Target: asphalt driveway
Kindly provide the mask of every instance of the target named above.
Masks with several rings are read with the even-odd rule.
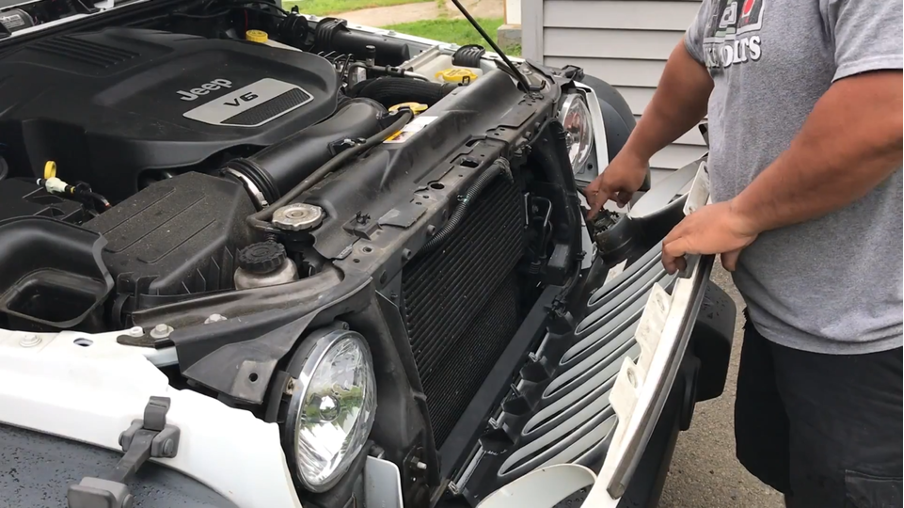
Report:
[[[725,391],[720,398],[697,405],[690,430],[680,433],[660,504],[660,508],[714,508],[733,507],[756,508],[780,508],[784,506],[781,495],[749,474],[736,460],[733,432],[733,410],[740,349],[742,339],[741,330],[743,323],[737,323],[731,359]],[[720,265],[713,269],[713,280],[729,293],[738,305],[743,306],[742,301],[728,274]]]

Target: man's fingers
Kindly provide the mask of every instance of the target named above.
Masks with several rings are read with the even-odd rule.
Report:
[[[686,262],[683,256],[689,251],[689,246],[686,238],[680,237],[668,243],[663,242],[662,253],[662,262],[668,273],[673,274],[686,267]]]
[[[588,196],[588,201],[590,205],[590,210],[587,215],[587,219],[591,220],[598,214],[602,207],[602,204],[596,195]]]
[[[588,214],[588,219],[593,219],[600,211],[608,200],[609,196],[607,192],[598,189],[588,192],[587,196],[590,207],[590,211]]]
[[[740,249],[720,254],[721,263],[726,270],[732,272],[736,270],[737,264],[741,250]]]
[[[664,254],[662,258],[662,263],[668,274],[672,275],[686,268],[686,259],[682,256],[676,257],[668,256]]]

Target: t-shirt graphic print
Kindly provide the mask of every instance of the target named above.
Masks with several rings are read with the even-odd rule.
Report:
[[[714,0],[714,6],[704,31],[703,46],[706,66],[712,74],[733,65],[759,60],[761,53],[761,38],[759,32],[762,27],[765,0]]]

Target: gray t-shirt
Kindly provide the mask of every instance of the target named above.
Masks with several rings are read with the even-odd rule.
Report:
[[[871,70],[902,69],[902,0],[704,0],[696,21],[686,34],[685,45],[692,56],[707,66],[716,84],[709,101],[710,170],[713,201],[726,201],[737,195],[788,147],[815,104],[835,80]],[[752,321],[761,334],[777,343],[797,349],[830,354],[863,354],[902,346],[902,172],[900,168],[887,180],[854,204],[812,221],[764,233],[742,253],[734,279],[747,304]]]

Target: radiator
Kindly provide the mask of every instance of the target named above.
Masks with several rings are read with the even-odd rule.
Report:
[[[440,248],[414,261],[403,270],[402,281],[403,312],[415,361],[425,390],[431,422],[437,447],[442,444],[519,326],[521,319],[518,300],[518,281],[514,268],[523,253],[525,240],[523,199],[516,185],[499,176],[478,198],[464,221]]]

